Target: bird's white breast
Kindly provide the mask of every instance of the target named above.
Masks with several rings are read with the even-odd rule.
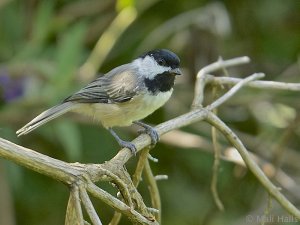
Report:
[[[95,119],[100,121],[104,127],[127,126],[131,125],[135,121],[141,120],[151,114],[156,110],[166,103],[171,96],[173,89],[169,90],[171,91],[165,92],[161,92],[156,95],[142,94],[136,96],[128,102],[112,104],[97,103],[89,104],[81,104],[80,107],[77,107],[76,111],[90,116]]]

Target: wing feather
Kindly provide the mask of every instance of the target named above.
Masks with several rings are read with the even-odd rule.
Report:
[[[141,79],[137,74],[135,69],[131,68],[130,64],[125,64],[114,69],[108,73],[103,76],[98,78],[77,92],[65,99],[64,102],[94,103],[120,103],[128,101],[139,92],[140,87]]]

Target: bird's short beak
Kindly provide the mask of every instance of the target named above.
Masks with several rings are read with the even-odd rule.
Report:
[[[172,69],[168,72],[175,75],[182,75],[182,73],[180,69],[178,68],[174,68],[176,69]]]

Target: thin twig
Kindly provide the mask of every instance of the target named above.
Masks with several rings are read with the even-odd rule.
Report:
[[[262,171],[257,165],[251,157],[241,141],[225,123],[212,113],[208,111],[208,115],[206,121],[217,128],[228,140],[238,151],[243,159],[248,168],[260,182],[269,193],[271,195],[276,199],[281,206],[298,219],[300,219],[300,212],[279,190],[266,176]]]
[[[80,189],[80,196],[83,204],[90,218],[93,225],[102,225],[102,223],[99,217],[96,212],[94,207],[86,191],[86,189],[81,186],[80,185],[79,191]]]
[[[147,208],[148,208],[145,204],[142,197],[133,183],[130,175],[124,167],[123,168],[116,172],[116,173],[126,184],[131,195],[131,197],[134,203],[134,207],[136,211],[137,211],[141,214],[146,218],[152,221],[153,220],[155,220],[155,218],[152,213],[149,212]]]
[[[157,175],[154,177],[156,181],[165,180],[167,180],[168,179],[168,175]]]
[[[219,60],[211,64],[204,67],[198,72],[197,77],[200,77],[206,74],[222,69],[239,65],[245,64],[250,62],[250,58],[247,56],[241,56],[243,57],[239,57],[227,60],[223,60],[222,58],[219,58]]]
[[[111,178],[113,181],[118,187],[125,201],[129,206],[129,207],[133,208],[133,203],[131,197],[131,196],[127,187],[123,180],[121,179],[116,175],[110,171],[106,169],[104,169],[101,172]]]
[[[82,211],[80,202],[79,191],[77,186],[73,186],[70,191],[70,195],[67,208],[65,223],[65,225],[84,225],[84,223]]]
[[[269,217],[272,209],[272,198],[270,194],[268,194],[267,201],[267,205],[265,209],[263,214],[263,218],[268,218],[268,215]],[[264,225],[267,221],[266,219],[262,219],[261,224],[262,225]]]
[[[139,183],[141,179],[142,172],[144,168],[145,162],[146,161],[149,154],[149,152],[150,148],[144,148],[146,149],[142,150],[139,156],[139,160],[137,164],[136,169],[132,177],[132,181],[135,187],[137,188]],[[109,224],[110,225],[115,225],[119,224],[120,220],[121,220],[122,214],[119,212],[115,212],[112,219]]]
[[[5,158],[14,162],[29,169],[48,176],[54,179],[70,185],[74,183],[83,172],[79,168],[75,169],[67,163],[60,160],[55,159],[32,150],[15,144],[7,140],[0,138],[0,157]]]
[[[146,148],[142,150],[140,154],[138,163],[137,164],[136,169],[132,177],[132,180],[135,187],[138,187],[139,183],[141,179],[142,173],[144,169],[146,161],[147,161],[149,154],[150,148]]]
[[[250,62],[250,58],[246,56],[242,57],[240,57],[228,60],[224,60],[220,58],[219,59],[218,61],[211,64],[203,68],[198,72],[196,81],[195,85],[195,89],[194,98],[192,105],[194,108],[202,105],[204,94],[204,89],[206,82],[207,77],[206,75],[212,72],[229,67],[235,66],[243,64],[248,63]]]
[[[256,73],[244,79],[239,82],[221,97],[215,101],[210,105],[206,107],[209,110],[211,110],[218,107],[230,98],[247,83],[257,79],[263,78],[265,75],[262,73]]]
[[[118,199],[103,190],[90,181],[88,181],[87,185],[87,189],[89,193],[90,193],[97,198],[98,198],[108,205],[115,209],[116,210],[121,212],[125,215],[131,220],[137,223],[141,224],[154,225],[158,225],[157,221],[152,221],[146,218],[136,211],[128,206],[124,203]]]
[[[212,138],[214,153],[214,158],[213,169],[211,185],[211,191],[215,202],[217,206],[220,211],[224,211],[224,207],[222,202],[219,196],[217,188],[218,178],[219,166],[220,162],[220,158],[221,152],[220,154],[220,149],[217,142],[217,133],[215,128],[213,126],[212,128]]]
[[[149,153],[148,155],[148,159],[153,162],[158,163],[159,160],[151,155]]]
[[[119,224],[120,221],[122,217],[122,214],[119,212],[117,212],[115,211],[113,216],[110,222],[109,221],[109,225],[115,225]]]
[[[273,153],[272,159],[271,161],[274,166],[277,169],[275,170],[279,169],[281,163],[284,155],[285,152],[286,154],[287,149],[286,147],[290,140],[290,139],[293,135],[295,129],[299,126],[300,118],[300,114],[297,114],[296,118],[293,119],[290,123],[285,129],[281,135],[281,136],[275,145],[272,151]]]
[[[213,145],[209,141],[202,137],[198,135],[178,130],[174,130],[165,135],[161,139],[161,141],[166,144],[170,145],[174,147],[179,147],[184,150],[188,151],[192,150],[192,151],[196,150],[201,151],[212,154]],[[291,178],[286,172],[279,168],[276,171],[276,167],[271,163],[267,161],[262,157],[250,151],[249,153],[252,159],[262,168],[264,172],[270,179],[274,179],[275,181],[292,195],[293,199],[298,200],[300,199],[298,188],[296,181]],[[230,162],[243,167],[247,167],[244,162],[235,148],[232,147],[228,148],[222,141],[222,146],[226,147],[224,153],[220,157],[222,160]],[[291,159],[295,160],[299,157],[293,154],[293,156],[287,157],[284,161],[284,165],[288,166]],[[258,147],[261,149],[267,149],[263,146],[269,146],[264,144],[265,145]],[[286,153],[290,153],[290,151],[296,151],[292,149],[288,149]],[[250,143],[256,146],[255,143],[250,141]],[[250,140],[249,136],[246,137]],[[260,151],[257,148],[256,151]],[[289,165],[294,165],[293,163]]]
[[[158,211],[157,209],[148,207],[148,210],[153,213],[158,214],[159,213],[159,209]]]
[[[218,176],[220,160],[221,152],[220,147],[218,143],[217,136],[216,128],[213,125],[211,130],[212,134],[212,140],[214,152],[214,161],[212,171],[211,191],[215,202],[217,206],[220,211],[224,211],[224,207],[222,202],[219,196],[217,186],[218,180]],[[216,94],[216,87],[214,87],[213,90],[213,96],[217,95]],[[217,115],[217,108],[213,109],[213,113]]]
[[[262,89],[267,90],[276,90],[295,91],[300,91],[300,83],[291,83],[272,81],[252,81],[244,85],[246,86],[254,88]],[[230,85],[234,85],[244,79],[239,78],[229,77],[216,77],[212,75],[207,74],[206,83],[210,83],[219,85],[223,85],[225,84]]]
[[[220,150],[217,144],[216,132],[214,127],[212,127],[212,132],[213,144],[215,152],[214,155],[215,156],[214,160],[213,169],[213,173],[211,187],[212,194],[216,204],[219,209],[219,210],[223,211],[224,207],[219,197],[217,189],[217,180],[219,165],[220,154]],[[234,95],[239,90],[246,84],[251,81],[264,77],[264,74],[260,73],[256,73],[240,81],[225,94],[223,96],[219,98],[210,105],[205,108],[209,110],[213,110],[215,109],[226,101]]]
[[[145,165],[145,171],[144,169],[146,179],[149,185],[149,190],[151,198],[152,203],[152,207],[158,210],[158,213],[156,214],[156,218],[159,224],[160,222],[161,224],[161,201],[159,191],[157,184],[157,183],[153,174],[148,160],[146,160]]]

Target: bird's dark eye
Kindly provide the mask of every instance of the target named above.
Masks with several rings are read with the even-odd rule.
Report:
[[[158,63],[160,66],[164,66],[166,63],[164,59],[160,59],[159,58]]]

